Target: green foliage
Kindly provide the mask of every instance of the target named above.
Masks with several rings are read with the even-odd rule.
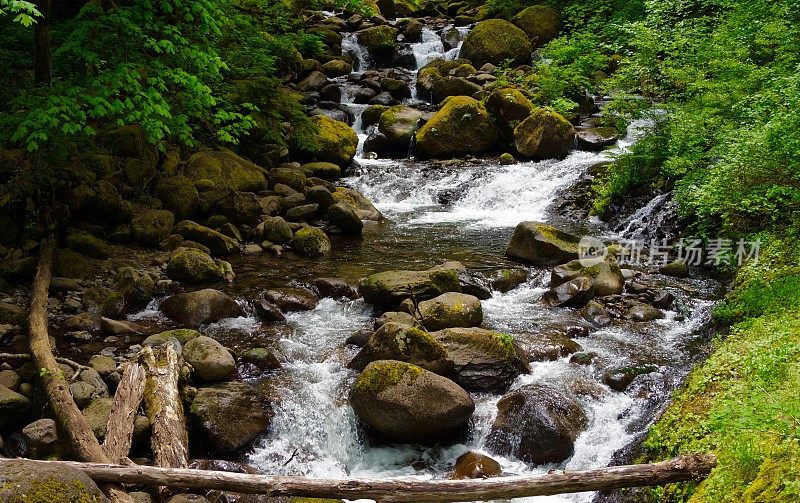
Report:
[[[22,0],[0,0],[0,16],[10,15],[14,15],[13,21],[20,24],[25,27],[29,27],[36,23],[38,18],[42,16],[34,3]]]

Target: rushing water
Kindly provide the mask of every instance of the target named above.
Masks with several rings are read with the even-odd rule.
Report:
[[[552,221],[549,208],[559,193],[578,179],[588,167],[609,160],[609,153],[575,152],[562,161],[524,162],[507,166],[481,161],[447,164],[363,159],[361,146],[367,135],[358,119],[365,106],[353,105],[345,88],[343,101],[356,116],[355,128],[360,137],[360,171],[343,182],[365,193],[388,218],[390,223],[366,229],[363,240],[354,244],[335,243],[331,259],[309,263],[306,275],[337,275],[353,280],[368,273],[397,268],[423,268],[445,259],[461,259],[471,267],[489,269],[509,264],[502,255],[514,225],[524,220]],[[454,445],[423,447],[409,445],[369,446],[362,436],[347,397],[356,374],[345,367],[357,350],[343,343],[352,332],[372,326],[372,311],[360,301],[348,302],[325,299],[312,311],[289,314],[290,329],[278,342],[285,364],[271,381],[281,398],[271,430],[250,453],[247,461],[265,473],[306,475],[320,477],[416,477],[425,479],[446,477],[457,457],[469,450],[486,452],[485,443],[500,395],[473,394],[477,407],[466,438]],[[646,428],[655,402],[660,404],[687,368],[686,339],[706,322],[712,302],[714,285],[701,280],[681,280],[652,276],[655,286],[675,294],[676,303],[665,319],[647,323],[618,323],[577,340],[584,350],[598,353],[592,366],[569,364],[568,358],[532,364],[532,374],[520,376],[511,389],[541,380],[576,393],[587,413],[590,425],[576,441],[574,456],[556,468],[583,468],[607,466],[613,454]],[[540,300],[547,283],[545,271],[531,269],[531,280],[525,285],[483,301],[486,327],[516,334],[531,334],[581,322],[572,310],[547,308]],[[626,393],[613,392],[601,382],[604,369],[628,363],[656,364],[660,371],[637,380]],[[436,57],[455,57],[457,50],[446,53],[438,34],[426,27],[421,42],[412,45],[419,66]],[[543,473],[554,466],[530,466],[515,459],[495,456],[506,474]],[[264,272],[264,266],[248,257],[243,276],[260,285],[282,272]],[[359,71],[367,68],[370,60],[350,35],[342,47],[357,58]],[[615,148],[624,150],[641,134],[646,123],[637,123]],[[590,501],[593,494],[528,499],[532,501]],[[634,230],[634,222],[620,233]]]

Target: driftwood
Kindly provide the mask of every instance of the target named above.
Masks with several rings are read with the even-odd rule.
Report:
[[[31,286],[30,309],[28,321],[29,344],[31,357],[39,371],[41,381],[60,431],[64,432],[75,455],[85,461],[99,463],[108,463],[109,461],[91,429],[85,417],[75,403],[70,392],[68,383],[53,354],[49,339],[47,312],[47,306],[49,287],[52,275],[52,263],[56,245],[55,238],[51,236],[43,241],[40,248],[40,259],[35,277]],[[103,488],[113,502],[132,502],[131,498],[117,486],[108,485]]]
[[[145,371],[138,363],[131,362],[126,365],[121,379],[116,391],[112,408],[107,424],[107,433],[102,447],[110,462],[119,463],[128,456],[131,446],[135,420],[143,396],[145,385]]]
[[[451,502],[506,499],[643,486],[653,486],[705,478],[717,464],[713,455],[695,455],[681,457],[659,463],[610,467],[579,471],[553,471],[542,475],[504,477],[475,480],[411,480],[407,479],[365,480],[314,479],[299,477],[258,475],[185,469],[171,469],[143,466],[123,466],[70,462],[48,462],[66,464],[82,471],[96,481],[118,481],[123,483],[168,486],[172,488],[218,490],[245,493],[266,494],[273,497],[292,496],[339,499],[372,499],[383,502]]]
[[[56,362],[58,363],[67,365],[75,369],[75,373],[70,380],[75,380],[82,370],[91,370],[91,367],[85,366],[67,358],[59,357],[55,357]],[[0,360],[31,360],[32,358],[30,354],[22,353],[0,353]]]

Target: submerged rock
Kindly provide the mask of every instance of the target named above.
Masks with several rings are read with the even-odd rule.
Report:
[[[350,398],[357,416],[369,426],[388,440],[398,442],[423,443],[439,441],[457,432],[464,427],[474,411],[475,405],[468,393],[451,380],[416,366],[398,361],[380,360],[369,364],[356,380]]]

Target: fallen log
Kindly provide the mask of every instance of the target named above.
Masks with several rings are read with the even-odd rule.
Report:
[[[61,461],[44,463],[63,463],[80,470],[96,481],[115,481],[125,483],[166,486],[171,488],[217,490],[243,493],[266,494],[273,497],[290,496],[339,499],[371,499],[383,502],[448,502],[496,500],[580,492],[608,490],[630,487],[655,486],[684,481],[703,479],[716,465],[716,457],[712,455],[693,455],[651,464],[618,466],[578,471],[553,471],[541,475],[503,477],[474,480],[422,480],[404,479],[370,480],[317,479],[298,477],[261,475],[185,469],[171,469],[143,466],[125,466]]]
[[[135,421],[143,396],[145,385],[145,371],[138,363],[130,362],[125,365],[122,377],[116,391],[112,408],[107,424],[107,433],[102,447],[109,460],[114,463],[119,463],[128,456],[131,447]]]

